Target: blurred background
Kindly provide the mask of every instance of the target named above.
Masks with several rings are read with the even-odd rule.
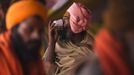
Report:
[[[70,5],[74,2],[79,2],[85,5],[91,10],[92,14],[92,27],[90,29],[91,33],[92,31],[94,35],[96,34],[100,27],[101,28],[103,25],[103,19],[102,21],[103,15],[102,17],[103,13],[103,12],[105,8],[107,3],[106,0],[46,0],[46,6],[48,10],[48,16],[50,20],[61,18],[64,14]]]
[[[87,6],[92,12],[92,26],[90,30],[94,33],[92,34],[96,34],[96,32],[97,32],[99,28],[103,26],[103,22],[102,20],[103,16],[102,18],[103,10],[105,9],[107,1],[106,3],[106,0],[38,0],[43,3],[48,11],[48,16],[49,20],[53,20],[57,19],[62,18],[62,17],[70,5],[74,2],[79,2]],[[20,1],[18,0],[0,0],[0,21],[4,15],[6,12],[6,11],[11,4],[17,1]],[[4,30],[4,26],[2,25],[0,25],[1,26],[0,28],[3,28]],[[3,10],[3,14],[2,12],[1,10]]]
[[[57,19],[62,18],[62,17],[66,11],[70,6],[73,2],[79,2],[83,4],[89,8],[91,10],[92,14],[92,21],[91,25],[92,24],[89,30],[95,37],[96,34],[103,25],[103,12],[105,9],[107,2],[107,0],[37,0],[44,4],[44,7],[47,9],[48,13],[47,11],[48,15],[48,21],[52,20],[56,20]],[[5,25],[5,15],[7,11],[8,8],[11,4],[16,2],[20,0],[0,0],[0,32],[2,32],[6,30]],[[44,53],[44,50],[42,50],[43,52],[40,52],[43,54]],[[47,32],[47,27],[45,27],[46,29],[46,34]],[[47,43],[45,45],[47,48]]]

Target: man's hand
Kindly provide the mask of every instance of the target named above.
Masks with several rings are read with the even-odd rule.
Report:
[[[51,22],[53,21],[50,21],[48,27],[48,34],[49,44],[55,44],[58,38],[58,32],[57,31],[54,23]]]

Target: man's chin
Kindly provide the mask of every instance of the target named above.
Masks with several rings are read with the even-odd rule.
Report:
[[[28,46],[27,50],[28,48],[28,51],[33,52],[37,52],[38,53],[41,47],[42,46]]]

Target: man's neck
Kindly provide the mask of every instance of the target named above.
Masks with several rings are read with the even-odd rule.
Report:
[[[84,38],[85,37],[81,35],[81,33],[77,34],[75,34],[71,37],[71,41],[72,43],[77,44],[81,42]]]

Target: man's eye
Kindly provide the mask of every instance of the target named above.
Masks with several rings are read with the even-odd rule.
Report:
[[[25,29],[27,33],[31,33],[33,30],[33,28],[31,27],[29,27]]]

